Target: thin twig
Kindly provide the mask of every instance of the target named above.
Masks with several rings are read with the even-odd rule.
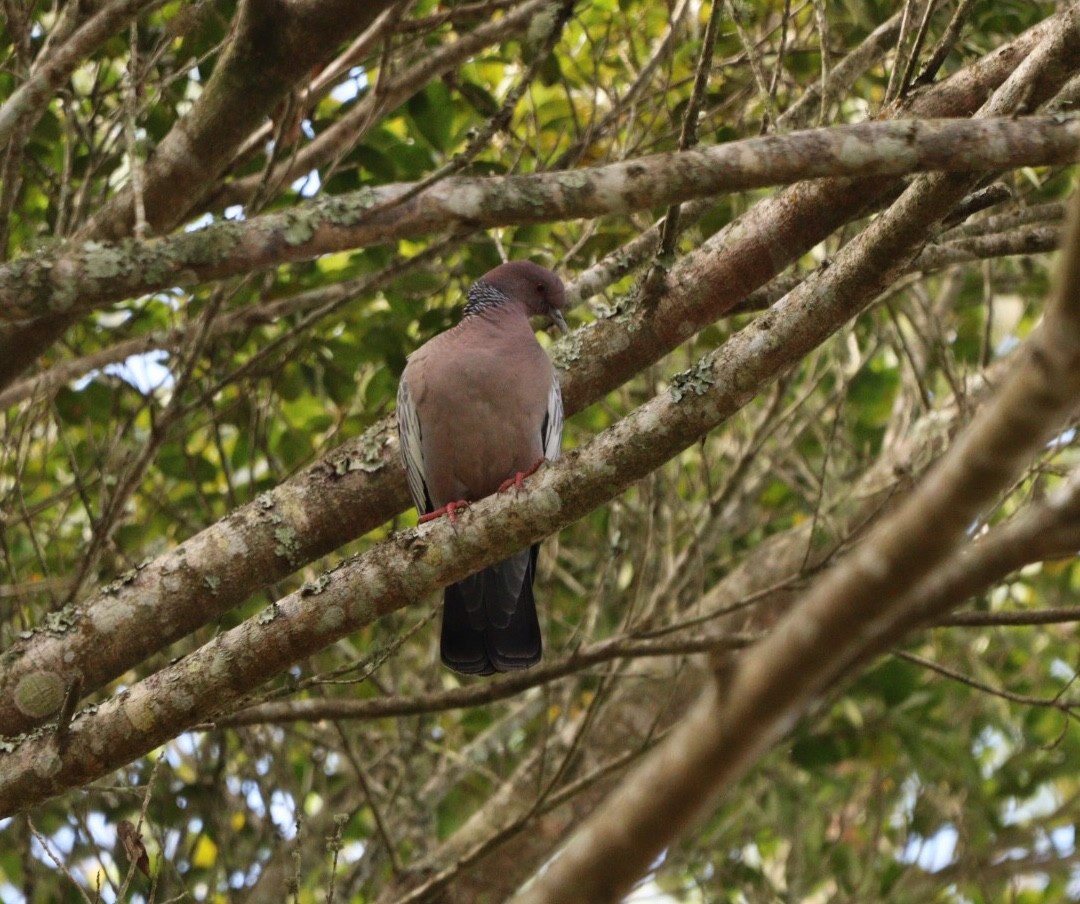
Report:
[[[931,17],[936,4],[936,0],[926,0],[926,4],[916,37],[907,59],[899,84],[897,98],[903,98],[907,94],[916,62],[920,51],[925,41]]]
[[[365,215],[374,216],[388,209],[402,205],[437,183],[462,170],[482,151],[488,148],[494,135],[508,127],[517,104],[536,78],[561,37],[563,28],[571,16],[575,0],[563,0],[539,51],[527,70],[507,95],[500,108],[471,139],[468,145],[448,162],[433,173],[410,186],[408,190],[369,209]]]
[[[709,82],[716,37],[722,4],[719,0],[713,0],[702,44],[691,94],[687,103],[678,144],[679,151],[684,151],[694,147],[698,140],[698,122],[700,110]],[[655,282],[664,274],[674,252],[679,230],[680,204],[674,204],[669,207],[663,223],[656,258],[649,279]]]
[[[908,39],[912,25],[913,14],[920,0],[906,0],[904,7],[900,33],[897,43],[896,55],[884,96],[883,106],[887,106],[896,98],[900,74],[903,67],[901,61],[901,55]]]
[[[35,840],[39,843],[47,857],[54,865],[72,884],[78,891],[85,904],[92,904],[91,900],[84,888],[75,878],[53,849],[47,838],[35,827],[30,817],[26,814],[25,819],[28,827]]]
[[[549,662],[530,670],[480,684],[406,697],[387,697],[364,700],[332,698],[258,704],[219,718],[213,723],[199,726],[203,730],[268,722],[273,723],[326,718],[339,719],[364,719],[438,712],[482,705],[521,694],[525,690],[580,672],[589,667],[620,659],[666,656],[743,648],[758,639],[758,635],[730,632],[663,639],[660,632],[641,638],[618,637],[583,646],[563,659]],[[693,627],[707,619],[693,619],[681,627]],[[733,609],[751,604],[745,601]]]
[[[386,851],[394,875],[400,875],[403,867],[398,856],[396,843],[392,839],[380,806],[373,792],[365,770],[351,743],[350,739],[339,722],[335,720],[334,727],[341,740],[346,757],[352,766],[372,814],[376,825],[376,829]]]
[[[1018,704],[1057,709],[1070,718],[1077,718],[1076,708],[1080,708],[1080,701],[1061,697],[1063,691],[1050,698],[1039,697],[1017,693],[1000,688],[996,688],[949,667],[909,652],[895,649],[891,655],[930,670],[966,686]]]
[[[931,83],[958,39],[975,0],[961,0],[941,37],[931,52],[925,64],[914,81],[914,86],[919,87]]]
[[[125,108],[124,124],[131,188],[134,204],[135,221],[133,230],[135,239],[140,242],[146,237],[148,230],[144,194],[143,163],[137,139],[136,114],[138,92],[142,88],[138,52],[138,25],[133,21],[129,26],[129,60],[123,79],[123,88]]]

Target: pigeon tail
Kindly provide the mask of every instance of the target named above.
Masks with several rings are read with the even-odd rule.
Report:
[[[540,628],[532,588],[538,544],[501,562],[445,588],[441,640],[441,660],[449,668],[462,674],[484,675],[528,668],[539,662],[542,652]]]

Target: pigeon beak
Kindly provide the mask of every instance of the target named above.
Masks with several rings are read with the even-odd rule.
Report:
[[[570,331],[562,312],[552,307],[549,312],[549,317],[551,321],[558,329],[563,334],[568,334]]]

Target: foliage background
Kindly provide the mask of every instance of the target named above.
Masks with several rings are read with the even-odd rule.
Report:
[[[207,710],[206,722],[115,773],[0,823],[0,900],[136,900],[401,900],[416,886],[451,900],[500,899],[528,879],[625,769],[661,738],[701,680],[700,631],[720,627],[732,647],[769,628],[805,585],[860,540],[868,477],[902,459],[917,474],[983,400],[982,385],[1040,320],[1050,290],[1049,259],[1075,169],[1031,166],[990,178],[989,210],[964,213],[926,238],[930,249],[964,249],[966,260],[915,267],[863,314],[761,391],[722,427],[545,544],[539,582],[548,660],[566,668],[512,694],[469,682],[470,705],[453,705],[459,680],[438,666],[430,597],[300,661],[245,702],[284,704],[246,721]],[[872,118],[1053,16],[1058,4],[996,0],[933,3],[918,37],[926,3],[780,1],[580,3],[545,53],[557,6],[535,2],[393,3],[377,22],[346,23],[314,65],[275,61],[287,88],[203,184],[154,200],[156,150],[192,123],[231,42],[243,47],[238,3],[157,3],[95,44],[8,137],[0,172],[0,256],[15,263],[68,241],[138,238],[296,208],[310,198],[427,179],[449,164],[465,178],[575,168],[681,149],[688,110],[702,144]],[[457,320],[467,284],[504,259],[528,257],[558,269],[569,284],[598,262],[626,260],[572,310],[578,328],[650,301],[652,252],[631,259],[629,248],[669,209],[662,202],[627,214],[479,231],[466,226],[128,299],[79,319],[0,390],[0,647],[13,647],[147,560],[165,555],[366,431],[384,429],[407,353]],[[726,797],[702,828],[668,848],[646,891],[683,901],[1044,901],[1076,899],[1077,744],[1073,705],[1075,560],[1036,561],[969,600],[971,619],[927,628],[830,695]],[[833,257],[868,221],[854,217],[759,293],[572,417],[566,431],[569,450],[607,429],[757,317],[764,306]],[[397,498],[372,530],[267,582],[226,612],[86,692],[92,702],[113,696],[415,521]],[[0,96],[8,99],[105,4],[4,2]],[[686,206],[658,274],[778,190],[764,188]],[[1060,483],[1077,456],[1069,429],[975,528],[1005,523]],[[140,817],[157,881],[130,875],[115,826]],[[400,713],[291,711],[295,701],[391,701]],[[717,31],[701,97],[691,99],[711,15]],[[0,335],[9,356],[26,340],[27,323],[9,321]],[[871,51],[849,80],[828,82],[858,48]],[[915,78],[939,41],[949,53],[922,85]],[[343,63],[331,62],[365,26],[371,39]],[[146,211],[106,215],[146,189]],[[252,1],[248,13],[268,16],[289,4]],[[309,3],[331,33],[336,6]],[[729,593],[745,620],[720,619]],[[609,650],[596,661],[574,661],[574,650]],[[897,466],[887,484],[900,494],[907,474]],[[769,550],[794,542],[796,564]],[[455,56],[455,46],[480,33],[476,49]],[[997,240],[992,250],[971,250],[982,235]],[[668,639],[662,655],[635,655]]]

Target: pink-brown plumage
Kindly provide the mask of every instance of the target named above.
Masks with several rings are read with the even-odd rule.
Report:
[[[399,386],[398,413],[402,453],[413,497],[421,514],[434,512],[452,503],[475,501],[497,491],[506,482],[535,468],[537,461],[558,456],[562,424],[561,398],[551,363],[534,336],[529,317],[544,314],[565,330],[561,310],[566,302],[562,284],[552,272],[529,262],[517,261],[494,268],[472,287],[461,323],[430,340],[410,356]],[[443,661],[460,672],[482,674],[531,666],[540,659],[541,643],[531,586],[535,568],[536,546],[445,589],[442,640]]]

